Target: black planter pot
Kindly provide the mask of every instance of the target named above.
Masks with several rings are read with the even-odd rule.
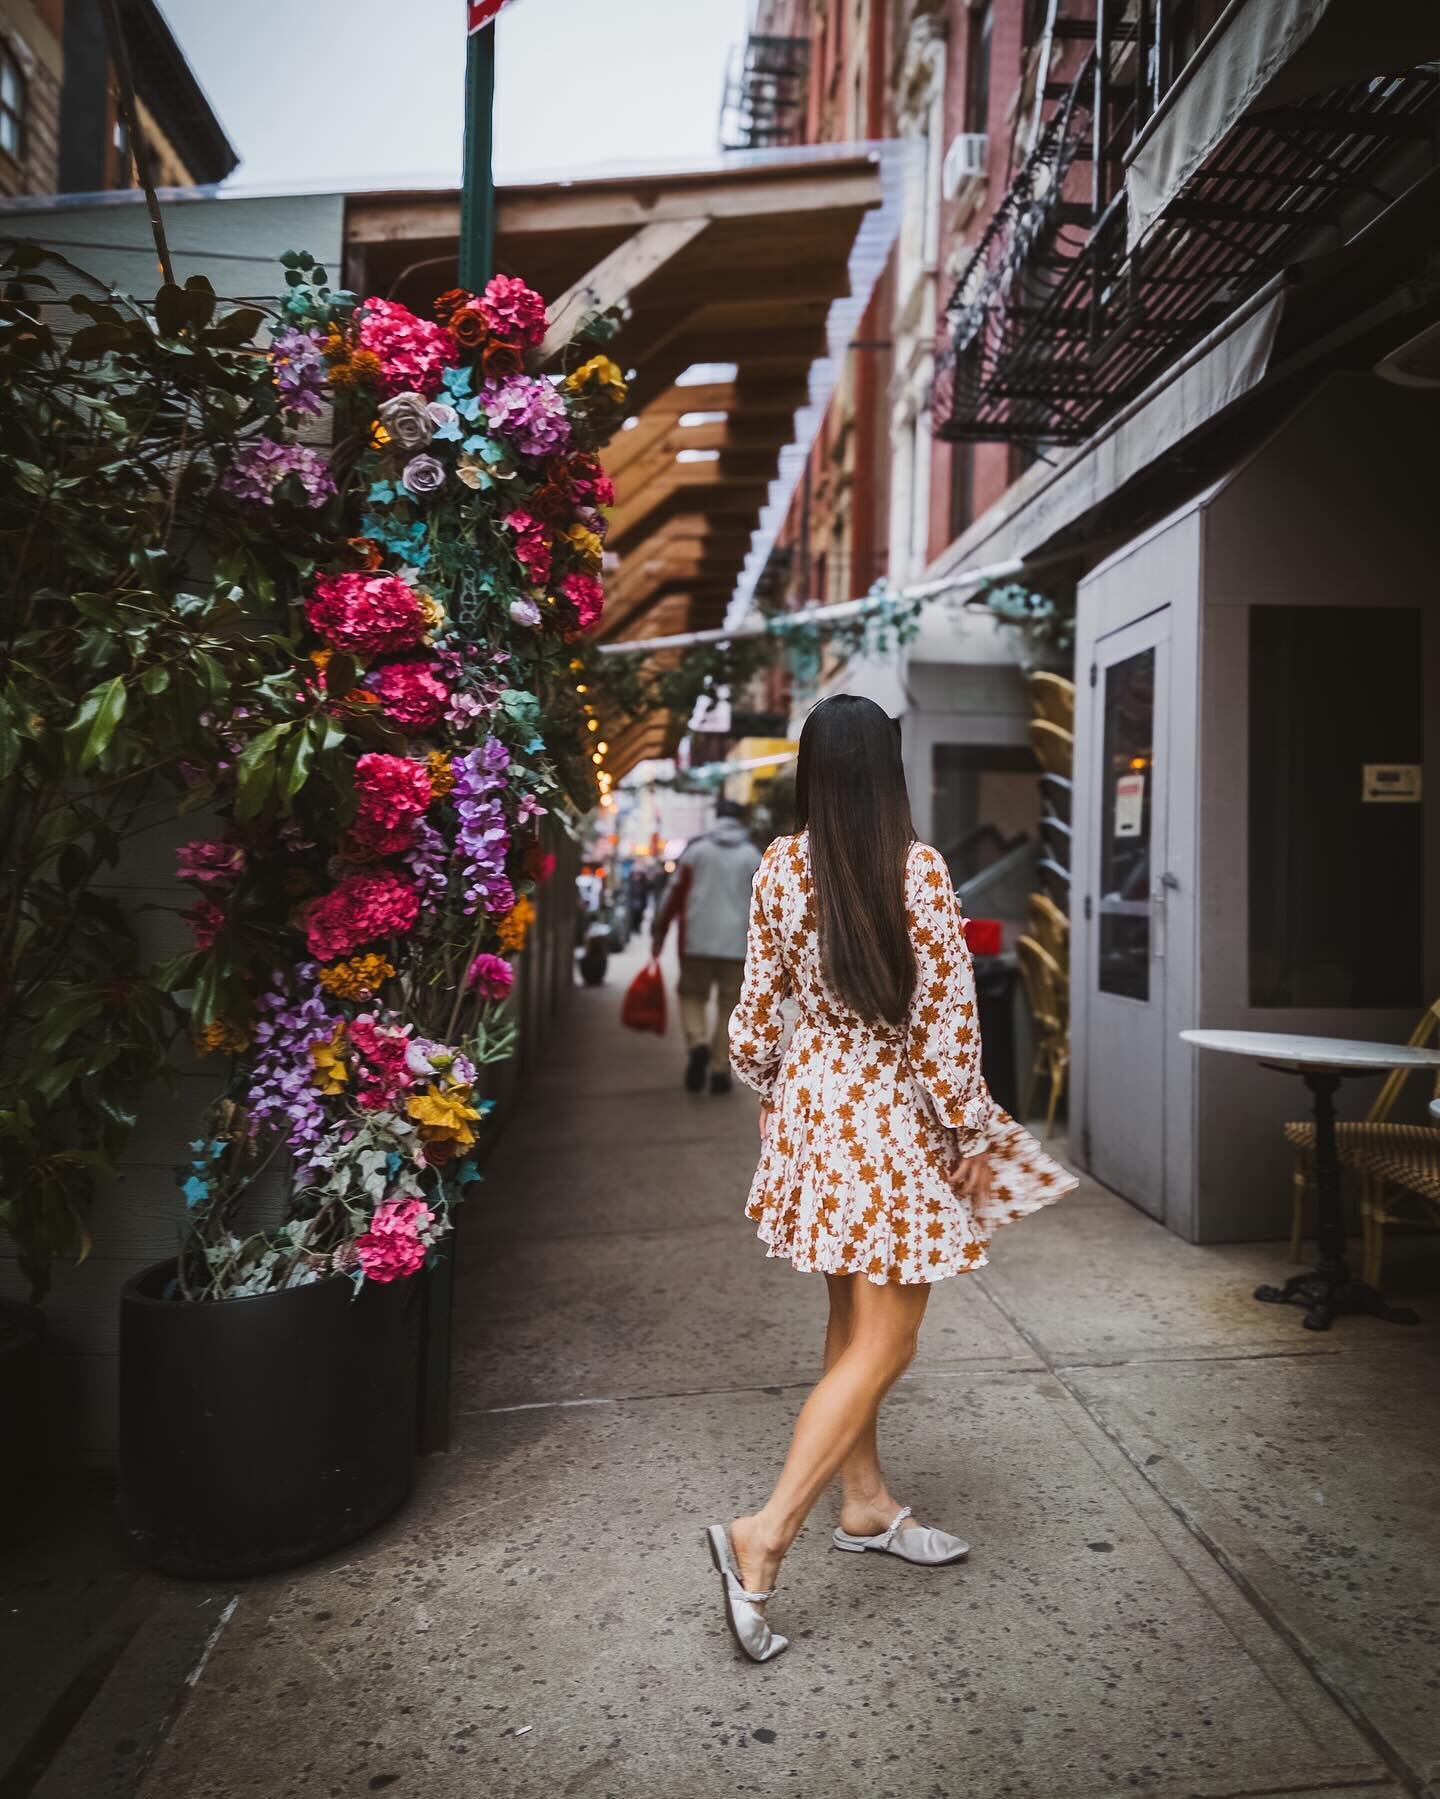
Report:
[[[51,1470],[45,1431],[44,1317],[36,1308],[0,1299],[0,1440],[6,1444],[7,1477],[0,1481],[0,1528],[8,1534],[32,1523],[49,1486]]]
[[[411,1489],[415,1456],[420,1278],[354,1288],[344,1277],[254,1298],[190,1304],[164,1297],[176,1273],[174,1261],[155,1265],[127,1283],[121,1298],[119,1396],[121,1504],[126,1529],[150,1563],[181,1576],[226,1577],[264,1573],[323,1555],[373,1528],[398,1507]]]

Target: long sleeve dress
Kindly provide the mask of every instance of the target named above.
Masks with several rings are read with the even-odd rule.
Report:
[[[973,975],[959,907],[945,862],[929,845],[913,843],[907,859],[905,903],[918,977],[904,1024],[872,1026],[843,1004],[824,983],[806,833],[772,843],[754,879],[743,990],[730,1022],[731,1067],[775,1112],[746,1208],[771,1256],[786,1257],[798,1270],[865,1274],[874,1284],[932,1282],[985,1265],[987,1241],[999,1225],[1054,1202],[1078,1184],[991,1097],[982,1077]],[[988,1200],[972,1205],[945,1178],[960,1157],[989,1152],[993,1178]],[[799,1017],[786,1047],[781,1006],[793,996]]]

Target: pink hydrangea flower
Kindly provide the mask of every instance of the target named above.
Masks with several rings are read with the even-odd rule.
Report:
[[[424,1265],[427,1236],[436,1219],[431,1209],[418,1196],[384,1202],[373,1214],[369,1230],[355,1241],[356,1256],[367,1278],[379,1282],[387,1282],[415,1274]]]
[[[414,885],[389,869],[353,873],[329,893],[311,902],[306,919],[307,942],[311,954],[324,962],[349,956],[354,950],[388,936],[407,934],[414,926],[420,906]]]
[[[542,296],[518,278],[502,274],[493,275],[476,305],[494,331],[503,336],[512,337],[528,347],[537,346],[544,337],[547,325],[545,303]]]
[[[436,672],[435,663],[418,660],[408,660],[388,664],[370,672],[364,685],[378,696],[381,712],[410,732],[427,730],[440,721],[450,700],[450,690]]]
[[[571,441],[571,421],[562,395],[551,382],[542,378],[516,375],[497,383],[487,383],[480,394],[490,428],[523,456],[542,460],[565,452]]]
[[[523,509],[517,509],[507,515],[503,521],[505,527],[516,534],[515,552],[534,586],[542,586],[548,581],[551,568],[551,546],[549,537],[542,522]]]
[[[414,648],[422,643],[428,625],[419,598],[404,580],[392,574],[353,571],[317,577],[311,598],[306,602],[306,615],[312,629],[331,647],[364,655]]]
[[[226,839],[196,839],[180,847],[176,852],[177,876],[181,881],[193,883],[205,889],[229,889],[235,884],[246,866],[246,852],[241,844]]]
[[[374,1111],[387,1109],[414,1084],[408,1066],[409,1030],[383,1027],[372,1014],[363,1014],[352,1020],[347,1030],[349,1041],[359,1058],[357,1102],[364,1109]]]
[[[200,951],[207,951],[212,947],[220,930],[225,926],[227,916],[224,907],[208,897],[204,897],[191,909],[183,915],[192,928],[195,948]]]
[[[478,997],[484,1001],[501,1002],[508,997],[514,983],[514,971],[510,963],[500,956],[489,953],[481,953],[474,958],[467,971],[467,983],[473,987]]]
[[[576,572],[567,575],[561,584],[561,592],[575,608],[579,630],[590,630],[601,618],[604,602],[603,586],[599,579],[587,573]]]
[[[321,452],[303,444],[278,442],[268,438],[256,438],[239,445],[220,480],[221,490],[239,500],[256,504],[273,504],[276,489],[287,476],[295,475],[309,509],[317,509],[336,493],[336,488],[328,461]]]
[[[373,296],[365,300],[361,311],[358,338],[360,348],[375,353],[381,364],[381,389],[387,396],[409,391],[430,397],[438,390],[446,369],[457,362],[457,348],[451,335],[434,323],[418,317],[400,303]]]
[[[427,810],[433,796],[431,777],[425,764],[400,756],[371,751],[358,758],[355,769],[358,810],[351,831],[357,841],[382,854],[395,854],[408,848],[413,838],[413,822]]]

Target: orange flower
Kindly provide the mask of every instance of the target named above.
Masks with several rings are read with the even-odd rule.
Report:
[[[488,378],[499,380],[519,373],[524,365],[520,348],[512,342],[499,338],[492,338],[485,346],[481,357],[483,371]]]
[[[458,310],[470,304],[474,296],[463,288],[455,287],[440,294],[433,302],[432,310],[435,318],[442,325],[447,325]]]
[[[217,1020],[202,1027],[191,1035],[196,1053],[202,1057],[217,1053],[240,1054],[249,1046],[251,1039],[249,1031],[242,1027],[233,1026]]]
[[[536,916],[535,908],[528,896],[521,895],[517,900],[513,908],[498,918],[496,925],[500,947],[511,954],[523,951],[529,930],[533,924]]]
[[[427,754],[427,766],[430,778],[432,797],[437,800],[449,793],[455,785],[455,776],[449,755],[442,751],[436,750]]]
[[[465,307],[455,311],[447,322],[447,329],[460,345],[473,348],[484,342],[489,332],[489,326],[483,314],[473,307]]]
[[[359,1001],[371,999],[386,979],[393,978],[397,970],[384,956],[372,952],[321,968],[318,977],[321,986],[338,998]]]
[[[357,557],[364,568],[373,571],[381,566],[383,558],[380,548],[371,538],[364,536],[356,536],[347,540],[347,547]]]

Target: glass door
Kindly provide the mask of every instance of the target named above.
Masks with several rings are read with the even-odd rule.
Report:
[[[1163,609],[1098,641],[1094,676],[1099,720],[1090,779],[1099,831],[1085,874],[1084,916],[1088,927],[1088,1041],[1076,1051],[1087,1055],[1085,1120],[1090,1164],[1098,1178],[1158,1218],[1164,1210],[1165,932],[1167,788],[1170,776],[1166,747],[1170,611]]]

